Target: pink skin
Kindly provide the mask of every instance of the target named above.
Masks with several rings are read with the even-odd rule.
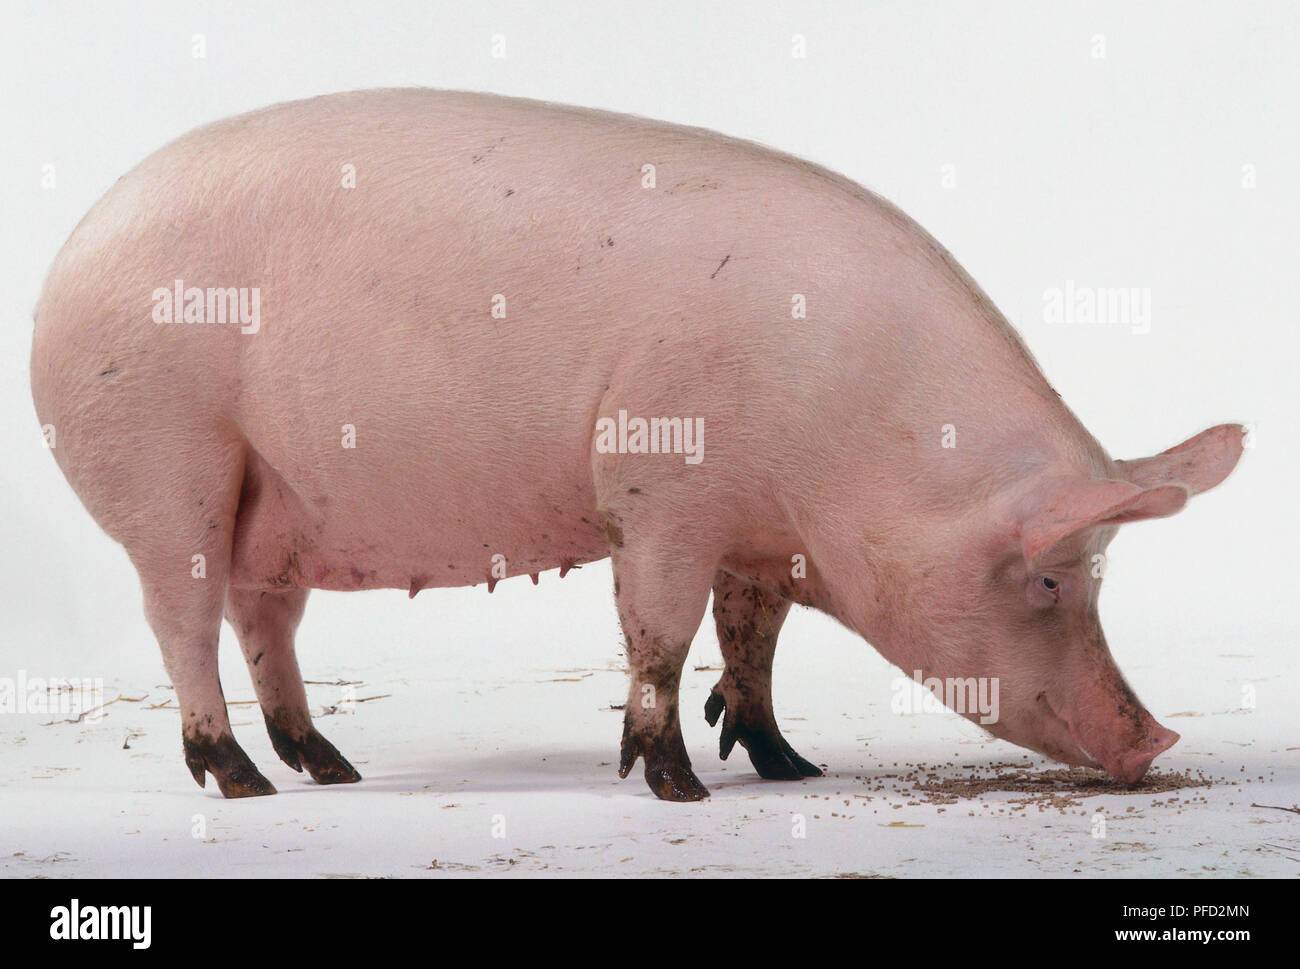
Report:
[[[1070,763],[1097,764],[1129,783],[1178,737],[1155,723],[1120,678],[1099,630],[1090,564],[1121,522],[1167,514],[1227,475],[1240,453],[1240,428],[1215,427],[1165,456],[1115,463],[1054,393],[1013,330],[948,253],[903,214],[855,184],[806,162],[705,131],[513,99],[413,89],[337,95],[275,107],[201,129],[164,148],[118,182],[79,225],[55,262],[37,310],[31,374],[38,418],[57,429],[56,460],[93,517],[130,553],[182,712],[187,762],[199,783],[211,772],[228,797],[274,791],[234,742],[215,666],[222,614],[238,631],[278,753],[323,783],[358,777],[311,725],[292,642],[308,589],[431,588],[491,582],[495,554],[514,576],[611,557],[632,675],[620,772],[642,757],[651,789],[669,800],[706,797],[682,744],[676,684],[711,591],[727,666],[707,709],[712,722],[724,711],[722,755],[740,741],[764,777],[817,774],[779,735],[770,696],[771,652],[791,600],[818,606],[854,628],[901,668],[938,676],[999,676],[1003,716],[994,733]],[[179,278],[194,287],[259,287],[262,326],[247,335],[233,325],[152,323],[153,292]],[[689,465],[681,454],[602,454],[594,444],[597,419],[627,414],[703,419],[705,460]],[[806,557],[807,577],[792,577],[792,555]],[[956,428],[958,447],[941,447],[944,425]],[[807,318],[791,316],[795,293],[807,302]],[[191,576],[193,555],[205,556],[206,577]],[[344,165],[355,166],[355,188],[341,185]],[[506,297],[505,318],[491,315],[495,295]],[[355,427],[356,447],[343,447],[344,424]]]

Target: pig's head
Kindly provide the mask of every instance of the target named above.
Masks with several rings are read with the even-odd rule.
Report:
[[[1236,465],[1242,450],[1243,429],[1235,424],[1212,428],[1158,456],[1132,461],[1104,461],[1107,477],[1050,470],[1002,491],[993,501],[992,524],[981,533],[977,553],[947,575],[957,585],[942,620],[943,641],[931,639],[918,650],[930,678],[997,677],[997,721],[981,724],[996,736],[1070,764],[1100,767],[1124,784],[1139,782],[1155,757],[1176,743],[1180,736],[1158,724],[1130,689],[1111,657],[1099,621],[1097,605],[1103,552],[1121,524],[1172,515],[1182,509],[1189,497],[1219,484]]]

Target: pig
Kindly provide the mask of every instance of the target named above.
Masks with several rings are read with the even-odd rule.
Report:
[[[1055,393],[1015,330],[943,247],[897,208],[839,174],[764,147],[699,129],[521,99],[416,88],[335,94],[266,108],[192,131],[146,159],[93,206],[56,257],[36,308],[31,370],[34,405],[64,476],[98,524],[129,553],[180,709],[184,761],[201,787],[210,773],[226,798],[276,792],[233,737],[216,665],[222,616],[237,634],[277,756],[322,784],[357,782],[359,773],[313,725],[293,644],[310,590],[430,589],[472,585],[609,559],[630,674],[618,772],[625,778],[640,758],[651,792],[673,802],[706,798],[682,738],[677,693],[689,645],[710,603],[726,667],[705,705],[724,759],[739,742],[762,778],[798,780],[822,773],[783,738],[770,686],[777,637],[793,603],[828,612],[910,676],[997,678],[1001,707],[991,734],[1070,765],[1094,766],[1131,785],[1179,736],[1157,723],[1120,675],[1099,625],[1097,561],[1123,523],[1172,515],[1229,474],[1242,452],[1242,427],[1220,424],[1155,457],[1114,461]]]

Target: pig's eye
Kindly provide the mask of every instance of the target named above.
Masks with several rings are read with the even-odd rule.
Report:
[[[1039,580],[1039,586],[1055,600],[1059,600],[1060,590],[1060,583],[1055,579],[1049,576],[1041,576]]]

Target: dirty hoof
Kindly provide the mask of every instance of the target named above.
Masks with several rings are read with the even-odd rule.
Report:
[[[662,765],[657,767],[647,764],[645,770],[646,782],[653,793],[660,799],[668,801],[685,802],[702,800],[710,796],[709,791],[695,775],[689,766],[675,765]]]
[[[310,776],[319,784],[355,783],[361,780],[361,775],[339,752],[336,748],[313,727],[300,739],[295,739],[285,730],[279,727],[271,717],[264,717],[274,750],[283,762],[296,771],[302,772],[305,767]]]
[[[259,771],[230,734],[218,737],[183,737],[183,746],[186,764],[199,787],[206,787],[206,772],[213,775],[223,796],[227,798],[238,798],[276,794],[276,789]]]
[[[733,714],[723,695],[715,689],[705,704],[705,717],[710,726],[714,726],[725,710],[719,744],[719,756],[725,762],[738,740],[746,750],[756,772],[765,779],[790,780],[822,776],[822,771],[797,753],[785,740],[774,723],[766,724],[749,722],[746,718]]]
[[[693,773],[680,734],[666,741],[647,740],[633,735],[625,722],[619,770],[619,776],[626,779],[638,757],[644,758],[646,783],[658,799],[680,802],[697,801],[710,796],[708,790]]]

